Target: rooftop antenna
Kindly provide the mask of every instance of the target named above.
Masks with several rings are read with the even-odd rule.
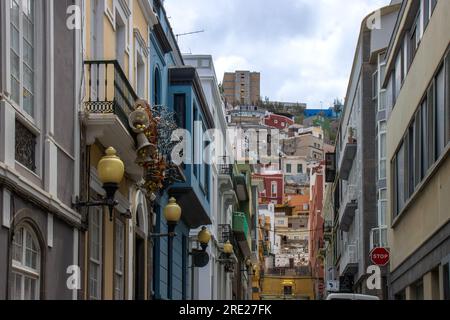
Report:
[[[176,34],[176,39],[178,43],[178,41],[180,36],[184,36],[189,35],[201,33],[205,32],[205,30],[197,30],[199,31],[188,32],[186,33]]]

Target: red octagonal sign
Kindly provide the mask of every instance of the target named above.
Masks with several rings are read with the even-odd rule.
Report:
[[[372,262],[376,265],[379,266],[385,266],[389,263],[390,257],[390,252],[385,248],[374,248],[370,253],[370,257]]]

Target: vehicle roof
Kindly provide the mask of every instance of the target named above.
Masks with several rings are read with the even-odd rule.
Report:
[[[377,296],[373,296],[360,294],[356,294],[340,293],[334,293],[328,295],[327,300],[331,300],[336,299],[336,300],[341,299],[362,300],[380,300]]]

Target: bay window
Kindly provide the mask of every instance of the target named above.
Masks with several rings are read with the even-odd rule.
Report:
[[[11,99],[25,112],[33,118],[35,115],[35,105],[34,96],[35,92],[34,85],[35,72],[34,68],[35,44],[35,0],[10,0],[10,35],[11,39],[10,54],[10,63]]]

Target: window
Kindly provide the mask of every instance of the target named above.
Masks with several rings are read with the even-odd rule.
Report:
[[[16,120],[15,125],[15,159],[24,166],[30,170],[34,172],[36,171],[36,151],[37,139],[35,135],[26,127],[20,122]]]
[[[415,132],[416,130],[415,121],[413,121],[410,126],[408,130],[407,139],[407,152],[408,160],[406,171],[407,183],[406,190],[407,190],[406,199],[413,195],[415,188],[415,169],[414,171],[416,161],[415,156],[416,143],[415,142]]]
[[[115,225],[115,268],[114,291],[114,296],[115,300],[124,300],[124,260],[125,252],[124,247],[125,249],[124,242],[124,224],[120,220],[116,220]]]
[[[197,107],[194,105],[193,119],[192,128],[193,128],[192,132],[192,138],[193,143],[192,143],[194,158],[193,164],[193,168],[194,176],[198,178],[198,170],[199,170],[198,166],[200,149],[198,140],[200,139],[200,129],[198,124],[199,118]]]
[[[420,158],[421,166],[421,179],[425,178],[427,172],[429,167],[428,162],[428,154],[429,150],[428,141],[429,141],[428,136],[428,115],[427,100],[424,100],[424,101],[421,106],[420,110],[421,116],[421,141],[420,145],[421,149],[420,155],[421,154]]]
[[[377,100],[378,94],[378,71],[376,71],[372,76],[372,94],[373,100]]]
[[[393,94],[394,92],[393,99],[394,105],[397,99],[401,88],[402,82],[402,62],[401,55],[400,53],[397,57],[396,63],[395,64],[394,89]]]
[[[408,64],[407,67],[409,68],[413,61],[421,39],[420,20],[420,11],[417,15],[416,19],[410,31],[409,36],[410,34],[409,42],[408,46],[409,50]]]
[[[284,295],[291,295],[293,294],[292,287],[293,286],[284,286]]]
[[[387,203],[387,189],[380,189],[379,193],[378,194],[378,225],[381,226],[385,226],[387,225],[386,221]]]
[[[443,280],[442,278],[443,283],[444,295],[444,300],[450,300],[450,280],[449,263],[446,263],[443,267]]]
[[[22,226],[15,230],[12,245],[12,269],[10,283],[10,297],[14,300],[38,300],[40,296],[40,278],[41,256],[39,244],[33,232],[29,229]]]
[[[424,287],[423,280],[421,280],[414,284],[413,284],[412,288],[413,292],[412,292],[414,295],[413,300],[424,300]]]
[[[405,203],[405,148],[403,142],[394,160],[394,168],[395,172],[394,176],[395,180],[394,182],[395,186],[394,191],[394,195],[395,215],[399,214],[403,208]]]
[[[423,2],[424,8],[423,20],[424,30],[427,26],[430,18],[430,0],[420,0]]]
[[[120,15],[117,10],[115,15],[116,21],[116,29],[115,33],[116,41],[116,58],[122,68],[122,70],[125,70],[125,49],[127,41],[127,22],[122,19],[121,15]]]
[[[160,97],[161,93],[161,78],[159,68],[156,68],[155,70],[153,88],[153,101],[154,105],[161,105],[161,101]]]
[[[137,93],[138,97],[142,98],[146,97],[145,96],[146,79],[145,74],[146,68],[143,55],[137,54],[136,61],[136,82]]]
[[[290,164],[286,164],[286,173],[291,173],[292,171],[292,165]]]
[[[303,165],[301,164],[297,164],[297,173],[303,173]]]
[[[274,180],[271,184],[271,191],[272,197],[276,197],[277,195],[277,182],[274,182]]]
[[[445,114],[445,76],[444,67],[442,67],[438,74],[436,78],[436,92],[435,96],[436,106],[436,113],[435,117],[436,127],[436,159],[439,159],[443,152],[446,145],[445,120],[446,119]]]
[[[12,100],[22,107],[27,114],[33,117],[35,112],[34,91],[35,73],[34,68],[35,52],[34,48],[35,40],[35,4],[34,0],[11,0],[10,11],[11,20],[10,25],[11,49],[10,47],[11,87],[11,96]]]
[[[102,299],[102,258],[103,254],[102,245],[102,240],[103,228],[102,217],[103,217],[101,209],[96,209],[90,213],[89,218],[89,250],[90,254],[89,277],[89,295],[90,299],[94,300],[98,300]]]
[[[386,121],[381,121],[379,124],[379,136],[378,140],[379,146],[379,180],[386,179]]]
[[[178,127],[181,128],[186,128],[186,95],[184,94],[175,94],[174,97],[174,103],[175,119]]]

